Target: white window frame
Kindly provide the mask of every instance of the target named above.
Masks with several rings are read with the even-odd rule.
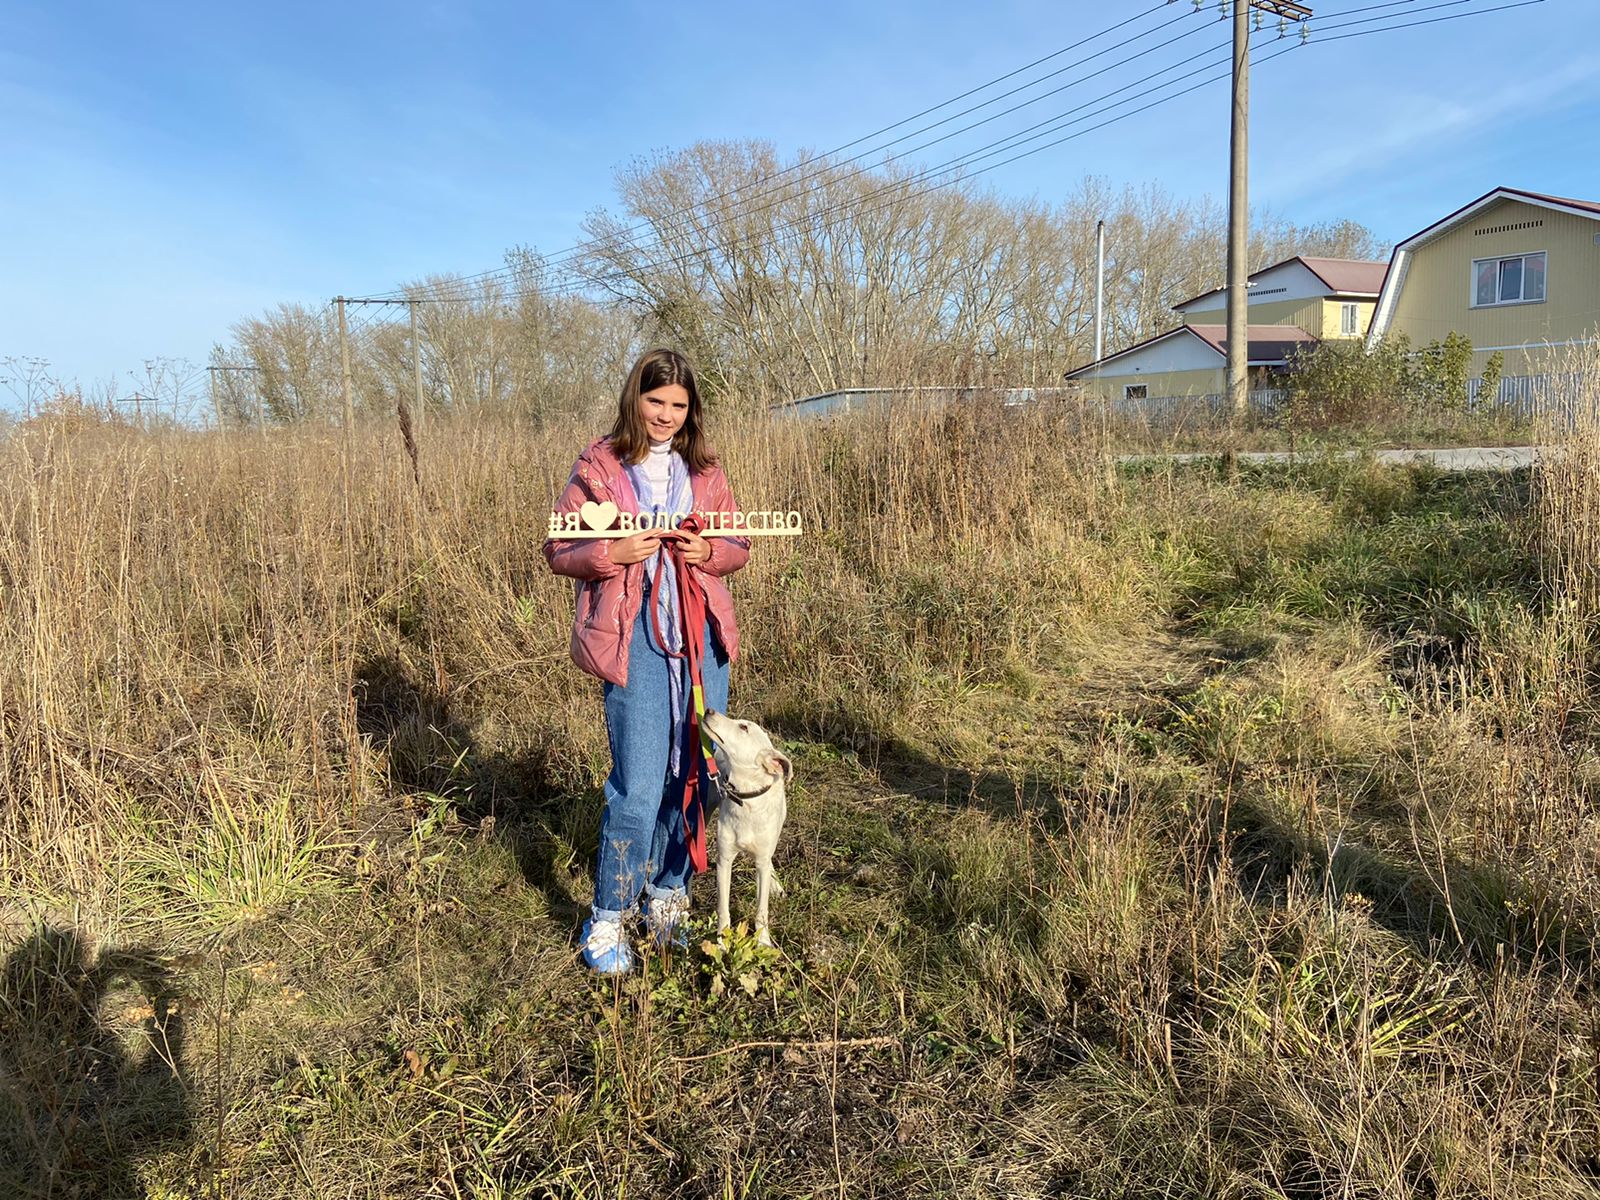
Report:
[[[1360,313],[1359,302],[1341,302],[1340,333],[1345,336],[1360,336]]]
[[[1124,384],[1124,401],[1148,399],[1148,384],[1143,382],[1138,384]]]
[[[1546,250],[1496,255],[1472,259],[1469,273],[1469,307],[1473,309],[1492,308],[1544,303],[1548,296],[1548,255]],[[1544,258],[1543,271],[1543,295],[1535,299],[1520,298],[1509,300],[1498,299],[1498,293],[1500,273],[1497,265],[1511,259],[1523,259],[1522,278],[1526,279],[1526,260],[1534,257]],[[1479,265],[1486,263],[1497,263],[1496,278],[1497,299],[1491,302],[1479,303],[1477,289]]]

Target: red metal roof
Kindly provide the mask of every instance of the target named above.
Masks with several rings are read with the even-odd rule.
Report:
[[[1298,256],[1300,261],[1334,292],[1344,294],[1377,295],[1381,289],[1388,265],[1387,261],[1356,260],[1333,258]]]
[[[1600,202],[1561,197],[1513,188],[1502,188],[1497,190],[1524,196],[1536,200],[1578,208],[1600,215]]]
[[[1252,281],[1269,272],[1298,261],[1314,274],[1332,293],[1376,296],[1380,291],[1388,265],[1386,261],[1358,260],[1302,256],[1296,255],[1251,273],[1247,278]],[[1173,306],[1174,311],[1181,311],[1190,305],[1224,292],[1224,288],[1218,287],[1185,300]]]
[[[1520,198],[1542,204],[1566,207],[1587,215],[1600,216],[1600,202],[1570,199],[1510,187],[1497,187],[1396,244],[1395,257],[1401,251],[1439,235],[1494,201],[1510,198]]]

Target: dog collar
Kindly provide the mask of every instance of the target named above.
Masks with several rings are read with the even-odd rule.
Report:
[[[776,778],[764,787],[751,792],[740,792],[731,785],[731,781],[725,780],[721,781],[721,788],[724,793],[738,802],[742,803],[747,800],[759,797],[769,791],[776,784]]]

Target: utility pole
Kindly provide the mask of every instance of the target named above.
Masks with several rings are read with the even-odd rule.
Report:
[[[346,315],[346,298],[340,295],[336,300],[338,311],[338,323],[342,365],[343,431],[344,460],[343,465],[347,550],[349,538],[349,521],[352,486],[353,428],[353,406],[351,373]]]
[[[414,419],[419,440],[423,429],[424,417],[420,355],[420,343],[418,335],[418,300],[412,299],[407,302],[410,310],[410,328],[414,383]]]
[[[418,321],[418,306],[430,300],[417,297],[398,299],[383,297],[337,297],[335,301],[340,312],[341,345],[344,355],[346,421],[351,421],[351,411],[348,352],[344,330],[344,313],[346,305],[375,305],[382,306],[405,305],[409,310],[414,400],[408,417],[406,402],[401,394],[397,394],[397,413],[406,432],[408,451],[412,453],[414,470],[416,466],[415,444],[420,438],[424,422],[424,409]]]
[[[1103,328],[1104,286],[1104,219],[1099,219],[1096,225],[1096,275],[1094,321],[1094,360],[1097,364],[1103,356],[1104,345]]]
[[[1250,22],[1253,10],[1265,11],[1279,17],[1280,37],[1289,20],[1304,21],[1312,15],[1309,6],[1284,0],[1233,0],[1232,85],[1227,284],[1227,389],[1229,410],[1233,419],[1242,420],[1248,415],[1249,397],[1248,362],[1248,111]],[[1225,13],[1228,0],[1218,0]]]
[[[347,446],[349,441],[349,431],[353,423],[353,405],[351,373],[346,312],[347,299],[340,295],[334,299],[337,306],[339,335],[342,369],[342,388],[343,422],[346,433]]]
[[[254,366],[232,365],[234,366],[211,366],[205,369],[211,374],[211,392],[219,430],[223,427],[222,416],[220,405],[217,400],[217,372],[235,372],[259,374],[262,368]],[[266,436],[264,416],[264,401],[259,383],[255,389],[255,418],[259,433],[264,441]]]
[[[1248,245],[1248,111],[1249,7],[1241,0],[1235,0],[1232,47],[1232,83],[1227,290],[1227,386],[1230,412],[1235,420],[1241,420],[1248,414],[1248,311],[1247,307]]]
[[[145,428],[142,404],[146,402],[156,403],[156,398],[136,393],[130,396],[114,398],[116,403],[132,403],[135,407],[135,419],[136,425],[141,431]]]

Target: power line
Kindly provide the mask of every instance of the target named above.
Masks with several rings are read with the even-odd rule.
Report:
[[[1007,134],[1002,137],[981,145],[973,150],[946,161],[933,168],[929,168],[917,173],[913,178],[921,178],[932,172],[948,169],[965,161],[978,161],[972,157],[982,151],[1009,143],[1018,144],[1017,139],[1022,135],[1049,126],[1061,127],[1060,123],[1067,117],[1133,88],[1144,87],[1148,91],[1151,80],[1222,49],[1225,44],[1219,43],[1123,86],[1102,94],[1080,104],[1053,114],[1045,119]],[[765,205],[737,210],[728,216],[732,217],[748,217],[770,211],[783,202],[781,198]],[[835,185],[849,181],[870,173],[875,167],[865,166],[840,176],[830,177],[827,182]],[[451,295],[426,298],[428,302],[448,302],[467,297],[458,284],[452,284]],[[626,239],[626,230],[623,235],[628,249],[647,252],[662,244],[665,240],[659,237],[651,245],[640,245]],[[907,154],[926,148],[948,139],[953,133],[929,141],[911,149]],[[659,220],[666,221],[676,217],[686,217],[694,210],[682,209],[663,215]],[[1205,68],[1201,68],[1159,86],[1166,86],[1192,76]],[[996,116],[1004,116],[1026,105],[1017,105]],[[581,286],[582,279],[573,272],[561,272],[571,278],[575,278]],[[570,285],[557,285],[557,289],[546,289],[546,295]],[[597,238],[585,244],[591,248],[600,244]],[[986,122],[980,122],[954,133],[964,132]],[[482,286],[490,282],[490,278],[480,276]],[[806,188],[805,192],[818,192],[821,188]],[[831,209],[815,215],[827,215]],[[886,188],[898,186],[890,183]],[[867,198],[878,193],[873,191]],[[515,272],[504,272],[509,276]],[[751,197],[752,201],[761,197]],[[461,283],[470,282],[464,279]],[[774,194],[769,192],[761,195]]]
[[[937,174],[982,161],[1071,125],[1111,112],[1130,101],[1123,100],[1062,124],[1063,118],[1088,106],[1127,90],[1126,85],[1022,130],[982,145],[973,151],[851,199],[746,239],[739,239],[725,248],[734,249],[766,235],[780,240],[801,226],[853,206],[888,191],[900,192],[886,203],[860,213],[867,217],[894,204],[936,191],[1086,135],[1179,98],[1228,76],[1224,74],[1214,76],[1088,127],[964,174],[907,193],[904,189]],[[1455,20],[1528,6],[1544,0],[1520,0],[1516,2],[1418,21],[1391,23],[1396,16],[1412,15],[1392,13],[1329,26],[1319,23],[1319,30],[1356,29],[1334,37],[1318,36],[1318,42],[1334,41]],[[598,277],[576,277],[548,288],[532,287],[511,290],[503,299],[512,300],[534,295],[555,299],[595,286],[609,290],[610,283],[627,278],[624,272],[612,271]],[[1389,3],[1371,5],[1332,14],[1341,17],[1396,7],[1413,0],[1393,0]],[[474,298],[463,292],[452,291],[450,295],[412,298],[431,303],[460,303]],[[682,266],[706,256],[702,252],[670,257],[652,266]],[[1411,12],[1424,12],[1469,3],[1473,0],[1446,0]],[[1159,86],[1168,87],[1200,74],[1207,68],[1201,67]],[[1300,47],[1297,43],[1257,60],[1260,65]],[[1020,135],[1042,126],[1054,126],[1025,138]],[[1157,73],[1162,74],[1198,56],[1192,56]],[[627,247],[647,251],[665,243],[661,237],[652,247]],[[773,202],[753,212],[766,212],[777,205]],[[736,215],[748,217],[753,213],[746,211]],[[672,213],[661,219],[668,220],[678,214]],[[373,303],[382,301],[384,297],[375,297]],[[1148,76],[1138,82],[1148,83]]]
[[[942,119],[839,162],[829,162],[821,169],[808,174],[814,178],[830,169],[857,161],[869,154],[878,152],[918,134],[929,131],[1037,85],[1066,71],[1121,48],[1188,18],[1191,14],[1186,12],[1141,34],[1134,35],[1064,67],[1058,69],[974,106],[969,107]],[[958,135],[994,121],[1096,77],[1205,30],[1206,24],[1191,30],[1046,92],[946,134],[890,156],[890,161],[897,160]],[[758,187],[784,176],[806,165],[824,160],[833,154],[874,137],[982,90],[1133,22],[1158,10],[1150,9],[1081,41],[944,102],[849,143],[825,154],[812,157],[747,186]],[[540,256],[540,266],[545,269],[556,268],[558,276],[570,276],[575,274],[569,266],[595,245],[595,239],[587,239],[551,256]],[[481,281],[485,283],[496,279],[513,280],[519,272],[513,267],[502,267],[453,280],[450,286],[453,294],[464,294],[464,290]],[[698,210],[708,209],[718,201],[739,194],[742,188],[735,188],[710,198],[663,215],[662,221],[689,217]],[[1149,75],[1130,84],[1030,127],[1020,132],[1026,132],[1117,93],[1149,82]],[[1416,0],[1387,0],[1387,2],[1369,5],[1332,14],[1337,17],[1413,4]],[[766,196],[775,194],[779,189],[770,189],[743,196],[734,207],[734,212],[748,214],[748,206]],[[654,227],[650,222],[640,222],[617,234],[630,246],[640,233]],[[1203,51],[1155,72],[1160,76],[1203,55]],[[871,165],[846,174],[844,181],[873,170]],[[977,148],[981,150],[999,143],[991,142]],[[381,293],[385,297],[400,293]],[[1470,0],[1454,0],[1463,4]]]
[[[888,157],[890,161],[895,161],[1002,118],[1195,35],[1204,32],[1207,26],[1199,26],[1167,40],[979,120]],[[813,173],[813,177],[829,169],[858,162],[869,154],[874,154],[909,138],[934,129],[1026,90],[1077,66],[1082,65],[1171,25],[1188,19],[1189,13],[1181,15],[1145,33],[1141,34],[1003,93],[981,104],[975,105],[837,163],[830,163],[822,170]],[[580,257],[586,248],[585,242],[545,263],[559,267]],[[671,215],[686,217],[738,191],[730,192],[696,204]],[[779,189],[768,189],[740,200],[737,208],[776,193]],[[1192,61],[1208,52],[1204,50],[1163,69],[1160,74]],[[844,178],[849,180],[876,168],[872,165],[867,165],[849,173]],[[650,227],[648,222],[637,225],[623,235],[631,244],[633,231]],[[1121,91],[1148,81],[1146,77],[1117,90]],[[1414,0],[1394,0],[1395,3],[1410,3]]]
[[[1334,42],[1353,37],[1364,36],[1368,33],[1382,32],[1438,23],[1543,3],[1546,0],[1520,0],[1520,2],[1503,4],[1494,7],[1420,21],[1409,22],[1386,26],[1381,29],[1368,31],[1364,33],[1348,33],[1333,37],[1322,37],[1319,33],[1316,39],[1318,43]],[[1452,3],[1459,3],[1463,0],[1452,0]],[[1443,7],[1447,5],[1437,5],[1429,7]],[[1428,10],[1419,8],[1419,12]]]
[[[951,170],[969,161],[979,161],[988,156],[981,153],[994,147],[1007,148],[1020,143],[1021,135],[1050,126],[1060,129],[1065,118],[1135,87],[1144,87],[1148,92],[1151,79],[1176,69],[1206,55],[1220,51],[1225,44],[1220,43],[1153,73],[1142,77],[1124,86],[1102,94],[1080,104],[1053,114],[1040,121],[981,145],[972,150],[945,161],[934,167],[923,169],[910,177],[913,182],[944,170]],[[542,294],[557,295],[574,290],[580,290],[585,282],[583,277],[572,271],[560,272],[572,281],[542,290]],[[472,298],[457,284],[453,283],[449,295],[422,298],[425,302],[446,303]],[[729,218],[754,216],[770,211],[784,201],[780,198],[762,206],[736,210],[728,214]],[[870,173],[875,167],[867,166],[827,180],[831,184],[840,184]],[[651,245],[643,245],[627,242],[627,248],[647,252],[664,244],[665,239],[658,237]],[[693,209],[683,209],[664,214],[658,220],[664,223],[676,217],[688,217]],[[904,181],[898,181],[888,184],[850,203],[902,186]],[[904,153],[908,154],[948,139],[951,134],[926,142]],[[1194,76],[1207,68],[1202,67],[1159,86],[1167,86]],[[821,191],[822,188],[807,188],[792,198]],[[810,216],[826,216],[843,206],[836,206]],[[1104,107],[1079,120],[1086,119],[1110,110]],[[591,248],[600,245],[600,239],[595,239],[586,244]],[[480,276],[482,286],[493,281],[491,278]],[[508,270],[504,274],[512,277],[516,272]],[[1007,111],[1008,113],[1024,105],[1019,105]],[[1461,4],[1470,0],[1453,0]],[[1045,128],[1045,133],[1052,131]],[[461,283],[470,282],[464,279]],[[996,116],[1007,115],[1003,113]]]
[[[1220,51],[1228,46],[1228,42],[1223,42],[1171,64],[1150,74],[1144,75],[1128,84],[1097,96],[1090,100],[1062,111],[1024,128],[982,145],[967,153],[945,161],[934,168],[920,172],[913,176],[913,180],[924,178],[931,173],[959,166],[966,162],[979,161],[993,155],[981,153],[996,147],[1005,148],[1004,143],[1021,144],[1018,140],[1022,135],[1054,125],[1058,128],[1062,127],[1060,123],[1067,117],[1133,88],[1143,87],[1147,90],[1152,79],[1168,73],[1213,51]],[[1002,117],[1083,81],[1079,80],[1062,86],[979,121],[906,150],[892,158],[901,158],[946,140],[951,137]],[[429,302],[451,302],[457,299],[469,298],[467,290],[474,280],[482,280],[481,287],[498,275],[509,281],[517,276],[515,268],[506,268],[499,271],[482,273],[450,284],[446,295],[439,295],[429,298]],[[548,295],[559,295],[581,290],[585,282],[583,277],[570,269],[557,272],[559,277],[564,277],[570,281],[539,290]],[[782,198],[766,205],[753,208],[744,207],[763,197],[774,193],[770,191],[752,196],[741,202],[728,217],[747,217],[768,211],[782,202]],[[659,218],[657,226],[681,218],[688,219],[700,208],[709,206],[715,200],[709,200],[664,214]],[[1358,13],[1393,8],[1414,3],[1416,0],[1388,0],[1388,2],[1370,5],[1333,14],[1337,16],[1352,16]],[[639,246],[633,242],[634,235],[639,226],[635,226],[619,234],[628,248],[648,251],[665,243],[665,237],[658,237],[651,245]],[[1177,38],[1173,38],[1112,65],[1112,67],[1123,65],[1158,49],[1169,45],[1196,32],[1203,32],[1208,26],[1203,25]],[[841,176],[832,177],[827,181],[834,184],[843,183],[869,173],[874,167],[862,166]],[[1435,8],[1472,2],[1472,0],[1447,0],[1446,4],[1438,4],[1428,7]],[[599,239],[590,239],[584,246],[591,249],[600,244]],[[1092,78],[1113,68],[1109,67],[1093,73],[1083,79]],[[1089,114],[1084,120],[1110,109],[1102,109]],[[1179,78],[1192,78],[1195,71]],[[547,267],[551,264],[546,260],[542,265]],[[1344,28],[1349,26],[1340,25],[1333,28]],[[814,171],[813,176],[822,174]],[[1383,18],[1367,18],[1373,20]]]
[[[867,134],[858,137],[832,149],[802,160],[763,179],[750,186],[762,186],[813,163],[823,162],[832,158],[836,154],[898,128],[903,125],[944,108],[1052,60],[1064,54],[1088,44],[1170,6],[1175,0],[1162,0],[1151,7],[1095,33],[1012,70],[986,82]],[[1186,18],[1188,14],[1180,14],[1179,17],[1143,34],[1125,40],[1073,65],[1078,65],[1102,54],[1128,44],[1135,40]],[[465,277],[461,282],[469,283],[477,280],[508,273],[505,268],[495,268]],[[587,242],[581,241],[571,246],[545,257],[565,257],[581,249]],[[695,207],[711,204],[736,194],[741,189],[737,187],[719,195],[698,203]],[[387,296],[399,295],[403,288],[379,294]],[[634,228],[641,230],[646,229],[650,226],[645,221]],[[955,119],[960,113],[945,120]],[[1070,70],[1070,66],[1060,70]],[[869,150],[862,153],[874,152]]]
[[[961,165],[980,162],[1066,127],[1056,123],[1054,128],[1044,130],[1025,139],[1013,134],[984,146],[973,152],[922,171],[906,180],[895,181],[866,194],[849,200],[765,232],[769,236],[778,237],[807,223],[870,199],[887,191],[902,191],[906,186]],[[1203,80],[1191,86],[1112,117],[1105,121],[1006,158],[959,177],[971,178],[1069,141],[1174,100],[1229,76],[1226,72]],[[1543,0],[1521,0],[1521,2],[1397,26],[1384,24],[1339,37],[1364,36],[1385,32],[1395,28],[1406,28],[1525,6]],[[550,288],[527,291],[514,290],[504,298],[513,299],[532,294],[553,297],[578,291],[596,281],[602,286],[609,280],[626,277],[620,272],[612,272],[607,279],[594,280],[582,279]],[[919,190],[898,195],[885,204],[865,211],[861,215],[871,215],[892,204],[953,185],[959,179],[951,179]],[[1335,29],[1345,29],[1390,20],[1399,13],[1331,26]],[[670,257],[654,266],[686,265],[704,254],[689,254]],[[1110,112],[1129,102],[1125,100],[1090,113],[1066,124],[1075,124]],[[1299,42],[1267,55],[1257,61],[1261,64],[1300,48]],[[1160,86],[1168,87],[1202,73],[1208,68],[1201,67]],[[1428,7],[1433,9],[1457,6],[1473,0],[1447,0]],[[447,296],[434,298],[439,302],[458,302],[468,297]],[[1059,121],[1059,116],[1042,123],[1047,125]],[[737,241],[733,246],[744,245],[749,239]],[[1079,111],[1083,106],[1078,106],[1067,113]],[[766,211],[775,206],[769,205],[759,211]],[[1127,90],[1122,88],[1106,95]],[[1392,7],[1392,5],[1380,5],[1375,7]],[[1351,15],[1347,12],[1338,15]]]

